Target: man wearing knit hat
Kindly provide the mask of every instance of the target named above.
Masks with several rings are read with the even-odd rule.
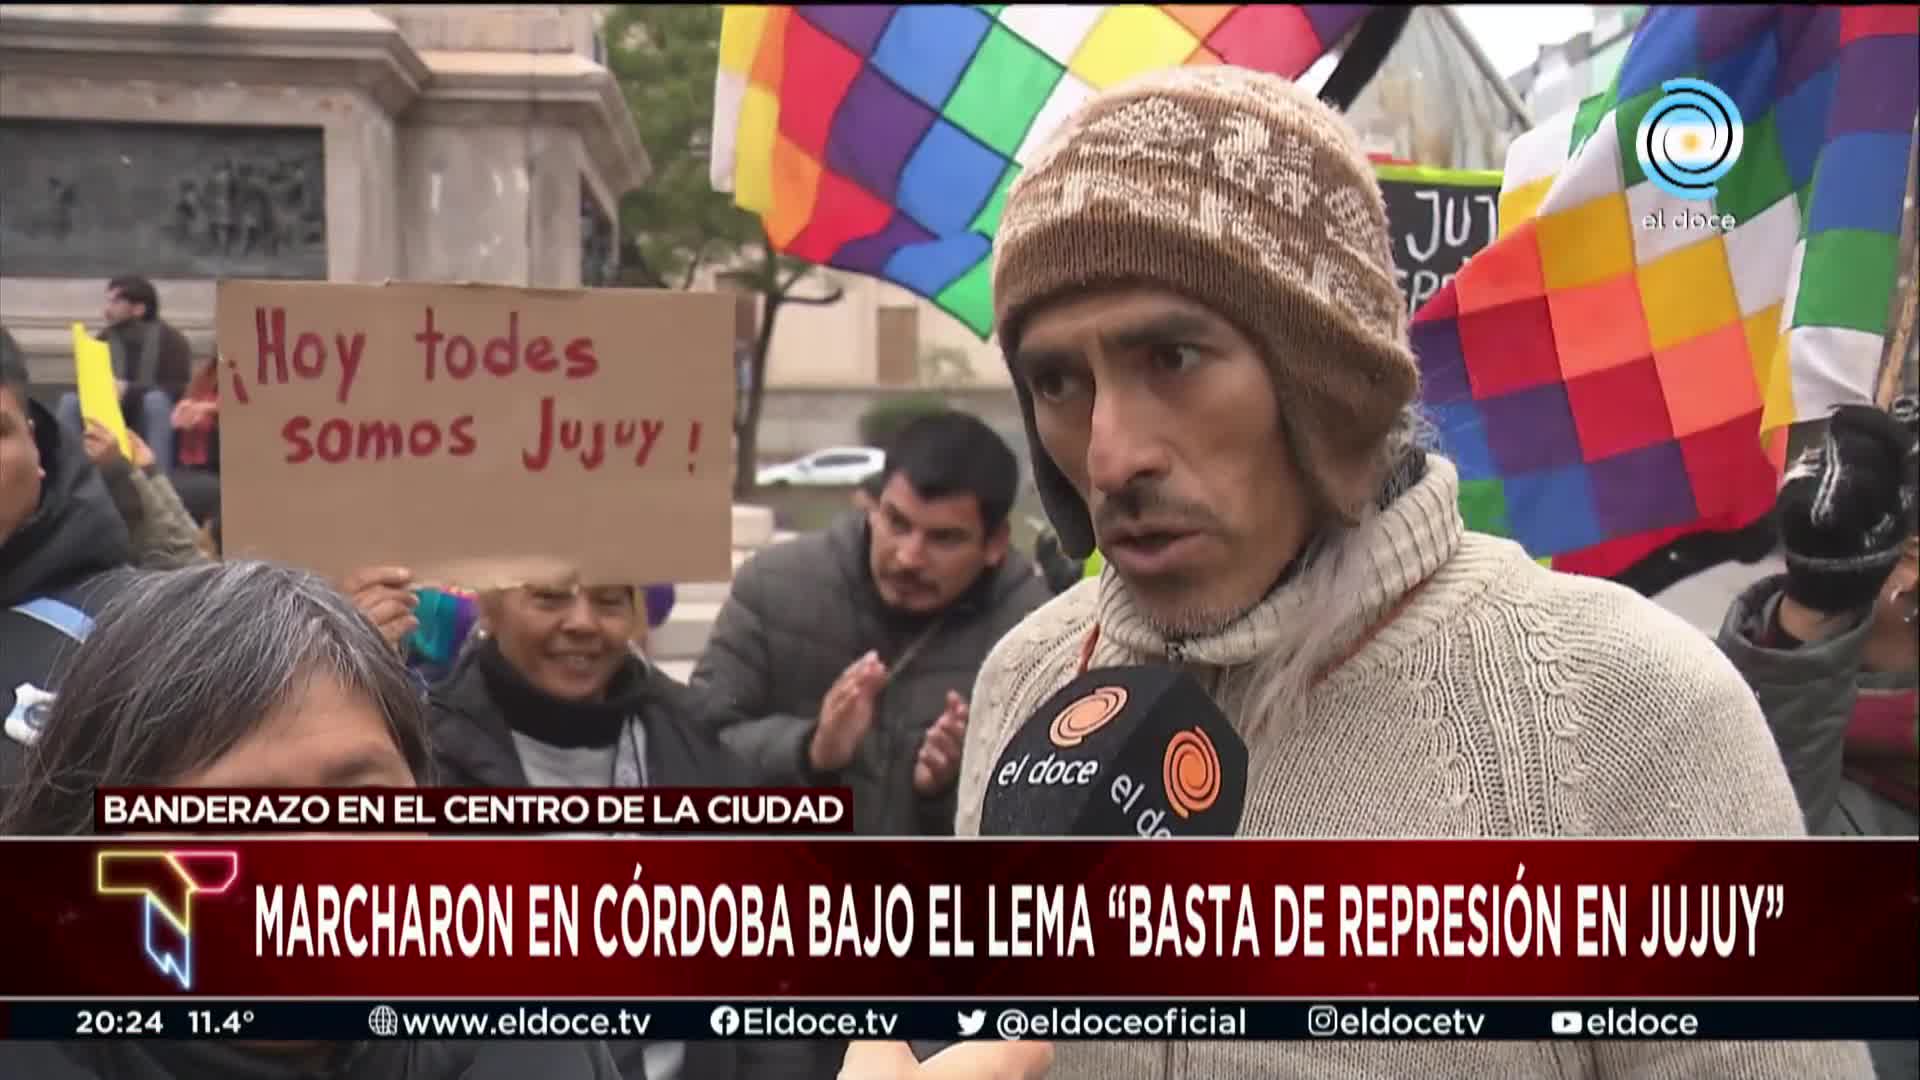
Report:
[[[1708,638],[1626,588],[1545,571],[1513,543],[1463,531],[1454,465],[1426,450],[1403,301],[1395,286],[1383,200],[1357,138],[1337,114],[1285,80],[1229,67],[1161,71],[1103,93],[1066,120],[1010,190],[996,244],[995,315],[1031,440],[1036,482],[1067,555],[1084,558],[1097,542],[1110,567],[1027,618],[989,656],[976,686],[959,790],[958,834],[977,834],[987,775],[1014,732],[1041,702],[1088,666],[1178,663],[1207,687],[1249,747],[1242,836],[1803,836],[1792,788],[1751,694]],[[1871,1076],[1858,1044],[1307,1043],[1061,1044],[1053,1076],[1147,1079],[1311,1076]]]

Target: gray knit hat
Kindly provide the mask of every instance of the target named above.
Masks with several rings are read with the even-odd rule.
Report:
[[[1401,411],[1418,393],[1418,369],[1408,341],[1406,302],[1395,281],[1384,203],[1374,173],[1353,131],[1335,111],[1285,79],[1231,66],[1166,68],[1096,96],[1064,121],[1009,190],[996,242],[993,281],[996,329],[1009,363],[1017,350],[1022,321],[1036,306],[1086,289],[1145,283],[1183,295],[1230,320],[1260,348],[1272,371],[1291,448],[1318,501],[1329,511],[1351,521],[1378,492],[1379,448]],[[1033,453],[1036,486],[1067,554],[1084,558],[1095,545],[1088,509],[1038,441],[1030,392],[1014,378]]]

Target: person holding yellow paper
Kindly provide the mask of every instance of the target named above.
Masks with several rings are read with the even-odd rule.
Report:
[[[157,291],[150,280],[129,274],[109,281],[103,314],[108,325],[96,338],[107,346],[125,428],[143,436],[163,471],[171,472],[175,463],[172,412],[193,374],[193,349],[183,334],[159,318],[160,304]],[[63,395],[59,407],[59,420],[77,440],[85,434],[81,393]],[[107,422],[99,410],[87,414]]]
[[[149,448],[136,432],[127,436],[132,453],[122,454],[114,432],[98,420],[88,419],[83,444],[87,456],[99,471],[131,535],[133,564],[143,569],[170,570],[205,561],[198,547],[198,527],[166,475],[159,470]]]

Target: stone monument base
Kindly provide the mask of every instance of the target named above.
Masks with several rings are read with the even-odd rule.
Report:
[[[614,76],[601,64],[594,8],[527,5],[260,7],[233,5],[9,5],[0,8],[0,267],[0,320],[26,352],[35,382],[55,389],[72,384],[71,323],[100,328],[106,281],[121,273],[148,276],[159,289],[162,317],[185,333],[202,356],[212,351],[214,284],[221,278],[300,278],[341,281],[477,281],[563,288],[611,281],[619,200],[646,180],[650,166]]]

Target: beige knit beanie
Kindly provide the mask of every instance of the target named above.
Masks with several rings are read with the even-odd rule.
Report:
[[[995,243],[993,282],[996,329],[1009,362],[1016,352],[1022,320],[1039,304],[1094,287],[1145,284],[1181,294],[1228,319],[1261,348],[1273,376],[1286,431],[1300,469],[1324,508],[1351,522],[1378,493],[1380,448],[1397,416],[1418,392],[1418,369],[1408,342],[1406,302],[1395,281],[1384,203],[1374,173],[1354,133],[1335,111],[1285,79],[1240,68],[1206,66],[1165,69],[1112,88],[1070,114],[1010,188]],[[1037,440],[1030,394],[1016,377],[1040,494],[1066,552],[1083,558],[1095,543],[1087,509]]]

